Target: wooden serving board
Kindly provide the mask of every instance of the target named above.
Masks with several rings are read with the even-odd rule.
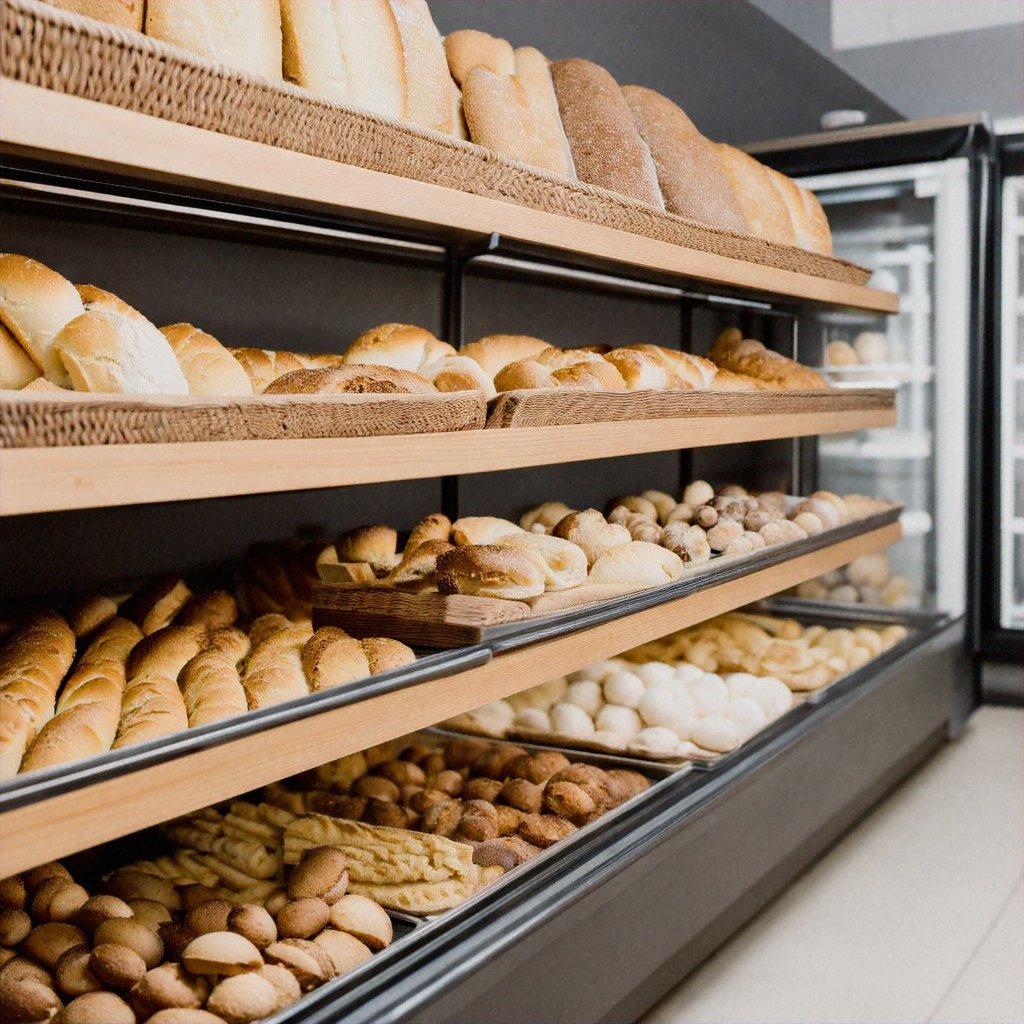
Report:
[[[487,422],[489,428],[532,427],[627,421],[769,415],[791,417],[799,415],[805,417],[823,414],[876,412],[881,416],[894,415],[896,395],[892,390],[880,388],[729,392],[673,389],[618,392],[564,388],[516,390],[502,393],[490,401]]]
[[[77,393],[0,391],[0,448],[22,448],[122,444],[147,444],[302,438],[363,437],[475,430],[484,427],[486,407],[481,394],[473,391],[417,395],[345,394],[316,396],[260,395],[249,398],[216,399],[197,396],[128,396]]]

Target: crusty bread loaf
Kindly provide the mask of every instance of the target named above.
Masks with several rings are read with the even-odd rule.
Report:
[[[443,594],[465,594],[514,600],[522,600],[542,594],[545,589],[545,571],[526,552],[494,545],[466,545],[440,555],[437,561],[436,574],[438,589]]]
[[[73,600],[65,610],[64,617],[78,640],[88,637],[98,628],[118,614],[118,604],[109,597],[94,594],[81,596]]]
[[[146,0],[145,31],[150,36],[181,47],[195,54],[237,70],[279,81],[282,77],[282,48],[281,15],[278,0],[216,0],[215,4],[204,0]]]
[[[370,524],[351,529],[341,534],[335,544],[336,551],[339,562],[368,563],[376,571],[386,571],[393,567],[397,560],[397,531],[385,524]]]
[[[454,133],[453,105],[451,92],[452,82],[442,41],[430,13],[426,0],[389,0],[400,33],[405,75],[405,119],[415,124],[450,135]]]
[[[628,388],[621,371],[611,361],[601,359],[596,361],[587,361],[554,370],[552,375],[561,387],[622,391]]]
[[[40,369],[10,331],[0,323],[0,389],[21,389],[39,377]]]
[[[703,137],[682,109],[666,97],[650,89],[638,86],[624,86],[622,92],[632,112],[638,131],[650,150],[657,172],[658,182],[668,211],[699,223],[743,234],[748,233],[747,223],[707,139]]]
[[[126,666],[130,653],[143,638],[142,633],[135,624],[121,617],[115,617],[103,626],[81,656],[60,692],[56,707],[58,715],[78,704],[97,701],[114,703],[115,720],[126,680]]]
[[[580,180],[638,200],[663,210],[664,204],[658,185],[656,170],[650,153],[640,136],[631,112],[614,78],[603,68],[586,60],[572,59],[552,63],[551,69],[561,120],[569,144],[576,173]]]
[[[47,2],[57,7],[131,30],[141,31],[143,27],[145,0],[47,0]]]
[[[573,348],[563,349],[551,346],[543,350],[534,357],[537,363],[552,370],[561,369],[574,366],[580,363],[595,362],[603,362],[603,356],[590,350]]]
[[[145,675],[133,679],[124,691],[116,739],[112,746],[115,750],[185,730],[188,726],[187,712],[175,676]]]
[[[137,624],[146,636],[163,628],[171,623],[178,612],[191,596],[191,592],[183,580],[173,573],[157,576],[126,601],[121,613]]]
[[[67,322],[82,314],[85,310],[74,285],[59,274],[35,260],[13,254],[0,254],[0,319],[50,382],[68,388],[72,382],[53,345],[54,338]]]
[[[658,359],[677,380],[672,386],[686,386],[698,389],[709,387],[716,373],[716,365],[708,359],[687,353],[650,344],[639,344],[624,347],[631,350],[639,351]]]
[[[344,365],[315,370],[296,370],[279,377],[264,389],[264,394],[337,394],[341,393],[390,394],[437,394],[437,388],[415,373],[386,366],[356,365]]]
[[[529,532],[519,532],[498,539],[495,543],[499,546],[522,550],[533,559],[543,572],[545,591],[567,590],[580,585],[586,580],[588,567],[587,557],[583,550],[573,542],[560,537]]]
[[[485,516],[474,516],[472,517],[463,517],[455,521],[452,526],[451,539],[455,545],[481,545],[490,544],[505,536],[525,531],[515,523],[499,517]]]
[[[809,191],[796,184],[793,180],[770,167],[764,167],[769,179],[786,207],[795,236],[795,244],[807,250],[831,256],[832,248],[831,236],[827,219],[819,202]]]
[[[129,681],[147,676],[168,676],[176,678],[184,664],[198,653],[204,645],[204,632],[194,627],[176,626],[171,625],[163,628],[145,637],[132,648],[127,661],[127,673]]]
[[[249,708],[236,663],[219,650],[209,649],[199,653],[185,664],[178,675],[178,684],[181,690],[189,727],[196,727],[245,713]]]
[[[563,126],[548,59],[534,47],[520,47],[515,50],[516,78],[526,95],[532,119],[532,135],[539,140],[545,161],[542,165],[552,172],[574,180],[577,176],[570,146]]]
[[[264,391],[267,386],[279,377],[295,370],[308,368],[296,353],[252,348],[228,348],[228,352],[238,361],[250,379],[253,392],[258,394]]]
[[[513,49],[508,41],[478,30],[468,29],[451,32],[444,40],[444,47],[451,76],[459,87],[463,87],[471,71],[478,66],[483,66],[496,75],[511,76],[517,72]]]
[[[451,392],[469,390],[481,391],[487,401],[496,395],[495,387],[491,379],[477,362],[469,357],[454,355],[444,357],[423,367],[420,374],[440,392]]]
[[[456,355],[456,350],[450,345],[438,339],[428,330],[411,324],[387,323],[368,330],[355,339],[343,355],[343,363],[391,367],[400,370],[416,372],[442,358]]]
[[[66,324],[53,340],[53,346],[66,369],[76,390],[96,392],[150,394],[188,394],[188,385],[166,338],[146,320],[126,317],[97,309],[83,314]]]
[[[411,648],[399,641],[385,637],[364,638],[360,642],[367,656],[372,675],[396,669],[415,662],[415,655]]]
[[[510,363],[533,358],[541,352],[549,347],[548,343],[537,338],[519,335],[491,335],[479,339],[461,348],[458,354],[474,359],[493,380],[504,367]]]
[[[307,625],[291,625],[273,633],[254,646],[247,660],[242,680],[249,709],[258,709],[307,694],[309,690],[303,669],[301,657],[302,648],[312,635],[312,628]]]
[[[175,617],[175,622],[182,626],[194,626],[210,630],[233,626],[238,618],[239,611],[237,602],[233,595],[226,591],[221,590],[202,595],[192,595]]]
[[[659,359],[641,351],[623,348],[613,350],[604,357],[608,362],[612,363],[622,376],[627,390],[664,389],[672,384],[672,374]]]
[[[25,706],[33,725],[37,728],[54,714],[56,693],[73,660],[75,652],[75,636],[64,619],[53,611],[44,611],[33,616],[10,636],[0,652],[0,692]]]
[[[750,234],[776,244],[796,245],[796,236],[783,200],[772,184],[765,167],[752,157],[734,147],[719,143],[712,145],[718,163],[730,185],[732,193],[742,212]]]
[[[630,541],[607,550],[598,557],[591,567],[588,579],[589,583],[616,583],[637,584],[644,587],[657,586],[679,578],[683,571],[683,562],[676,554],[656,544],[642,541]]]
[[[365,651],[359,640],[350,636],[341,629],[329,626],[316,630],[301,650],[301,660],[306,679],[310,689],[316,691],[351,682],[371,674],[370,664]]]
[[[247,374],[237,359],[214,337],[188,323],[179,323],[160,328],[176,357],[186,380],[190,394],[214,396],[248,396],[253,394],[253,386]]]
[[[0,781],[6,781],[14,777],[18,772],[25,752],[35,733],[28,710],[22,704],[0,691]]]
[[[768,387],[782,389],[816,389],[827,388],[828,384],[816,371],[767,348],[761,342],[743,338],[739,329],[731,328],[722,332],[709,353],[711,359],[720,367],[732,372],[752,377]]]
[[[401,38],[395,16],[387,0],[361,0],[357,3],[328,0],[281,0],[284,70],[285,78],[332,101],[396,119],[403,118],[405,106],[405,71]]]
[[[559,382],[548,368],[543,366],[534,359],[521,359],[508,364],[498,371],[494,378],[494,384],[496,392],[503,392],[521,389],[542,389],[560,387]]]

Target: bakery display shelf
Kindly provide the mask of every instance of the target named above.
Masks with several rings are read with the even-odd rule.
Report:
[[[860,679],[829,702],[805,708],[800,717],[720,771],[670,775],[630,802],[620,817],[600,819],[591,834],[557,845],[467,902],[412,933],[399,955],[375,962],[378,969],[329,983],[274,1021],[322,1024],[335,1021],[587,1021],[636,1019],[828,847],[881,796],[946,739],[957,688],[964,686],[963,621],[932,619],[901,658]]]
[[[116,838],[376,744],[431,725],[585,665],[791,587],[895,542],[900,536],[899,523],[873,527],[869,520],[828,544],[814,537],[755,564],[737,561],[709,584],[680,591],[665,587],[514,631],[489,644],[432,656],[404,669],[154,742],[12,781],[0,796],[0,877]],[[116,806],[117,815],[98,810]]]
[[[332,212],[364,227],[408,228],[433,240],[461,244],[496,233],[597,268],[614,268],[667,281],[695,281],[748,295],[754,294],[808,305],[863,309],[881,313],[897,313],[899,302],[894,293],[704,251],[514,203],[274,147],[30,85],[5,77],[0,84],[0,146],[3,152],[69,167],[85,167],[144,181],[166,183],[229,197],[272,197],[277,205]]]
[[[6,515],[322,488],[504,470],[671,450],[832,433],[892,425],[896,414],[891,392],[870,391],[800,398],[785,392],[732,393],[684,392],[688,414],[658,419],[618,420],[613,427],[583,423],[476,430],[361,437],[282,437],[270,440],[189,441],[137,444],[96,444],[0,449],[0,514]]]

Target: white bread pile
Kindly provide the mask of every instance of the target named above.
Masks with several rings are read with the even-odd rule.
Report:
[[[893,573],[889,557],[885,552],[877,552],[860,557],[844,567],[798,585],[794,592],[801,598],[845,604],[861,604],[897,608],[907,608],[919,603],[919,597],[913,591],[910,581],[907,577]]]
[[[817,198],[791,180],[733,147],[706,140],[678,105],[642,85],[620,87],[606,69],[581,58],[550,62],[534,47],[513,48],[508,41],[474,30],[459,30],[442,40],[425,0],[124,0],[48,0],[57,6],[139,31],[220,64],[275,81],[288,80],[330,100],[475,143],[518,162],[564,178],[581,180],[710,227],[825,254],[833,252],[827,219]]]

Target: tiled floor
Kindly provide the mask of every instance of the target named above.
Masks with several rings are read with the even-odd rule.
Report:
[[[974,714],[963,736],[936,755],[745,928],[647,1014],[642,1024],[696,1024],[876,1022],[940,1022],[944,1024],[1021,1024],[1024,1020],[1024,710],[986,706]]]

